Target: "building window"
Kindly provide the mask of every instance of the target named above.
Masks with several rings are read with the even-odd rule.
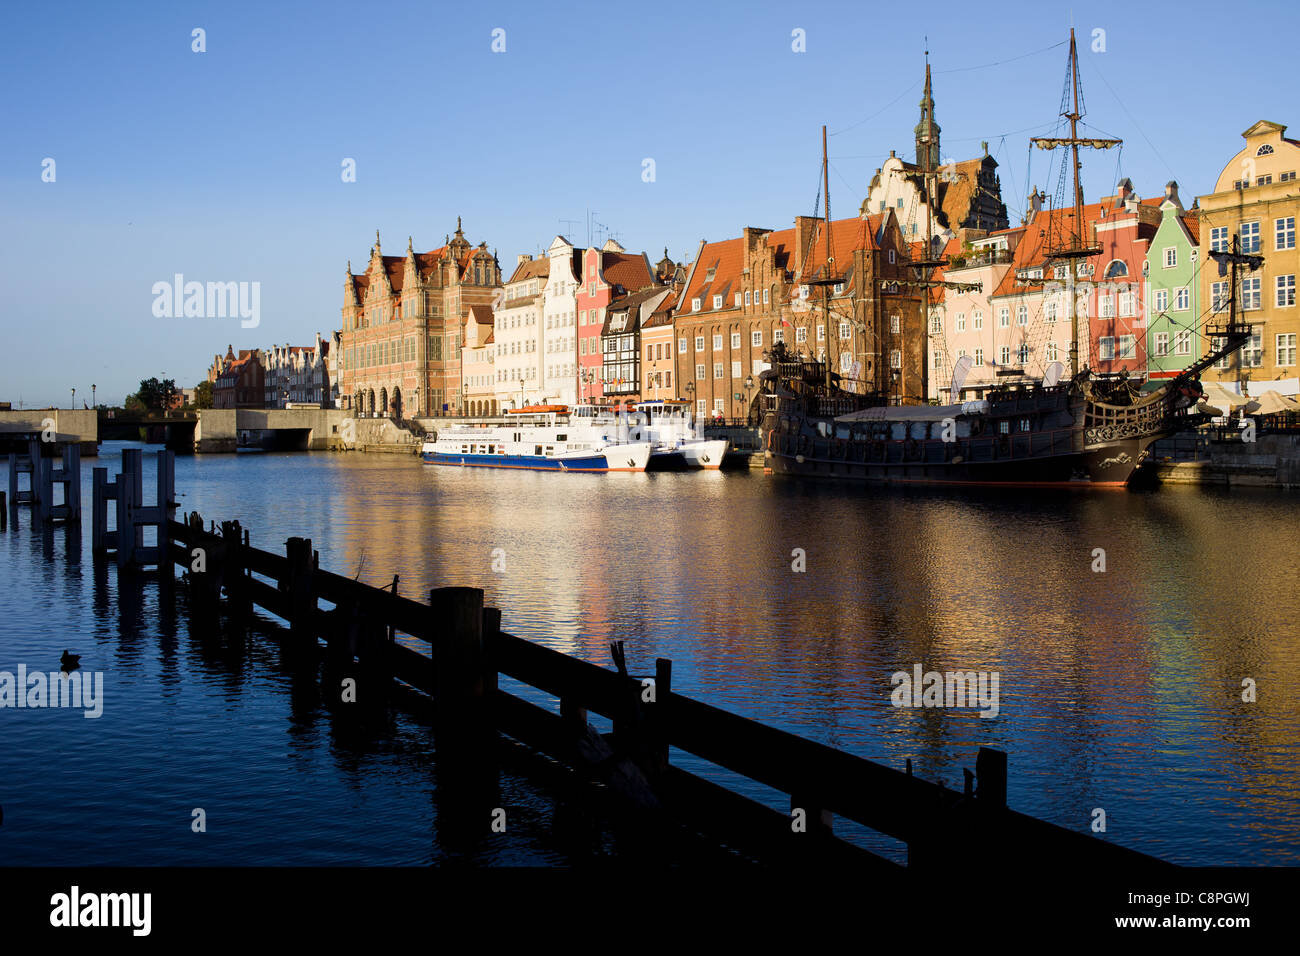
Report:
[[[1098,294],[1099,313],[1099,317],[1104,318],[1110,318],[1114,317],[1114,301],[1113,296],[1108,292]]]
[[[731,348],[736,349],[741,348],[741,333],[737,331],[733,331],[730,336],[730,342]]]
[[[695,369],[695,376],[697,380],[703,380],[706,376],[706,366],[703,364],[696,364]]]
[[[1047,358],[1049,362],[1057,361],[1058,357],[1058,346],[1056,342],[1049,342],[1047,348]]]
[[[698,297],[692,299],[692,311],[700,311],[701,305],[701,299]]]
[[[731,377],[738,380],[741,376],[741,361],[733,361],[731,364]]]
[[[1167,247],[1163,249],[1163,264],[1164,268],[1173,268],[1178,265],[1177,247]]]
[[[1123,291],[1119,293],[1119,314],[1123,317],[1132,317],[1135,313],[1135,293],[1131,291]]]
[[[770,290],[766,289],[763,292],[763,302],[765,305],[770,303]]]
[[[734,295],[734,307],[740,308],[742,299],[740,292],[736,292]]]
[[[763,335],[761,330],[753,330],[751,334],[751,347],[761,347],[763,342]]]
[[[1296,366],[1296,333],[1283,333],[1275,335],[1276,355],[1276,365],[1281,366]]]
[[[1029,346],[1023,343],[1019,346],[1018,355],[1018,362],[1023,367],[1028,362],[1029,354]]]
[[[1257,253],[1260,249],[1260,225],[1258,221],[1241,223],[1241,252],[1246,253]]]
[[[713,351],[717,351],[723,349],[723,335],[720,333],[715,333],[712,338]]]
[[[1003,345],[1000,350],[1000,364],[1006,366],[1010,364],[1011,356],[1011,352],[1010,347]]]
[[[784,329],[779,328],[774,330],[773,335],[773,343],[785,343],[785,334]]]
[[[1229,246],[1228,227],[1215,227],[1211,229],[1211,238],[1210,247],[1211,251],[1228,251]]]
[[[1211,339],[1211,348],[1214,352],[1223,347],[1225,343],[1225,338],[1218,336],[1213,336]],[[1231,356],[1224,356],[1215,362],[1214,367],[1218,369],[1225,369],[1229,368]]]
[[[941,371],[943,367],[943,353],[938,351],[933,352],[932,367],[935,371]]]
[[[898,315],[890,315],[890,329],[892,334],[899,334],[901,330],[901,317]],[[842,330],[841,334],[841,338],[846,337]]]
[[[887,259],[889,264],[895,264],[896,258],[896,254],[894,249],[889,249],[887,255]],[[902,200],[900,198],[899,202],[901,207]]]
[[[1005,307],[999,308],[998,320],[1000,329],[1009,327],[1009,319],[1010,313],[1009,308]]]
[[[686,354],[688,351],[688,341],[686,337],[680,337],[678,341],[678,354]]]
[[[890,367],[893,369],[902,369],[901,349],[892,349],[890,353]]]
[[[1017,308],[1017,322],[1018,326],[1025,327],[1028,323],[1028,310],[1027,306],[1022,304]]]
[[[1279,182],[1288,182],[1296,180],[1296,171],[1288,171],[1280,174],[1279,178]]]
[[[1101,337],[1099,340],[1099,360],[1104,361],[1111,361],[1114,357],[1115,351],[1115,341],[1113,337]]]
[[[1243,310],[1257,310],[1261,308],[1261,290],[1262,282],[1259,277],[1242,279],[1242,301],[1241,306]]]
[[[1251,336],[1241,350],[1242,367],[1262,367],[1263,360],[1262,332],[1252,332]]]
[[[715,416],[720,417],[724,414],[724,398],[714,398],[714,412]]]
[[[1275,241],[1277,250],[1295,249],[1295,216],[1275,219]]]
[[[981,310],[975,310],[972,314],[973,324],[973,328],[975,331],[979,331],[983,329],[983,316]]]
[[[817,328],[816,338],[819,343],[825,340],[825,325],[818,325]]]
[[[716,310],[722,308],[722,296],[719,294],[715,294],[712,299],[712,307]]]
[[[1155,355],[1158,357],[1163,357],[1168,355],[1169,341],[1169,336],[1167,332],[1160,332],[1155,334]]]
[[[1256,181],[1256,185],[1259,186],[1267,185],[1272,183],[1272,178],[1271,173],[1267,175],[1259,176]]]
[[[1136,342],[1135,335],[1121,335],[1118,340],[1118,351],[1116,357],[1120,359],[1132,359],[1136,357]]]
[[[956,313],[956,332],[966,332],[966,318],[965,313]]]
[[[1191,355],[1191,334],[1190,330],[1181,330],[1176,333],[1175,338],[1175,355]]]
[[[932,315],[930,322],[930,334],[935,335],[941,334],[942,330],[942,319],[937,315]]]
[[[1154,291],[1153,301],[1156,313],[1163,313],[1168,310],[1169,298],[1169,290],[1165,289],[1158,289]]]
[[[1212,310],[1217,313],[1224,311],[1227,307],[1229,295],[1228,281],[1217,281],[1212,283]]]
[[[1187,311],[1190,307],[1189,287],[1181,287],[1175,290],[1174,301],[1174,311]]]
[[[705,339],[703,335],[698,335],[695,339],[695,351],[700,352],[704,350]]]
[[[1278,275],[1275,280],[1276,290],[1276,305],[1281,308],[1295,305],[1295,274]]]
[[[842,340],[848,340],[851,336],[851,328],[849,322],[841,321],[839,325],[839,338]]]
[[[744,306],[751,306],[751,292],[747,290],[744,293]]]
[[[807,326],[801,326],[796,328],[795,333],[795,339],[796,343],[804,343],[807,339]]]
[[[982,347],[974,350],[973,358],[974,366],[979,367],[984,365],[984,351]]]

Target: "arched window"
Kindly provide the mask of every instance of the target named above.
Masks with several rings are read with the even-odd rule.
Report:
[[[1128,275],[1127,265],[1121,260],[1115,259],[1110,262],[1107,267],[1104,274],[1104,278],[1115,278],[1124,277]]]
[[[1262,156],[1274,153],[1273,147],[1269,144],[1264,144],[1259,147],[1256,154],[1258,156]]]

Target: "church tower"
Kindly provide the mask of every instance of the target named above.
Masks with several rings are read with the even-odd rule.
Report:
[[[919,168],[938,170],[940,165],[940,128],[935,121],[931,82],[931,73],[927,53],[924,94],[920,102],[921,112],[920,122],[915,128],[916,164]]]

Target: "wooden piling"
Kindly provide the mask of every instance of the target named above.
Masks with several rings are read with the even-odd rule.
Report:
[[[291,640],[296,650],[307,650],[315,647],[316,639],[313,628],[316,608],[316,601],[312,587],[312,577],[315,569],[311,539],[291,537],[286,542],[286,575],[280,582],[280,589],[286,595]]]
[[[1007,753],[987,747],[980,747],[977,755],[975,775],[978,781],[977,799],[991,808],[1005,808],[1007,787]]]
[[[443,728],[481,729],[486,716],[485,707],[487,657],[483,639],[483,590],[469,587],[448,587],[431,590],[429,600],[434,637],[433,648],[436,711]]]

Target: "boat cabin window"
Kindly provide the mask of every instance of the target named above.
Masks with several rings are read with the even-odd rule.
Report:
[[[553,446],[549,445],[545,447],[545,455],[549,456],[553,455],[554,450]]]
[[[562,442],[567,440],[567,434],[559,434],[555,437],[557,442]]]
[[[461,449],[461,453],[468,453],[469,447],[468,445],[462,444]]]
[[[543,452],[542,445],[536,445],[534,454],[537,456],[541,456]]]
[[[491,444],[487,446],[488,454],[495,454],[495,450],[496,446]]]
[[[1009,434],[1010,430],[1010,422],[1006,420],[1002,420],[999,424],[1001,434]]]
[[[1019,431],[1026,432],[1030,430],[1030,418],[1021,418],[1019,425]]]

